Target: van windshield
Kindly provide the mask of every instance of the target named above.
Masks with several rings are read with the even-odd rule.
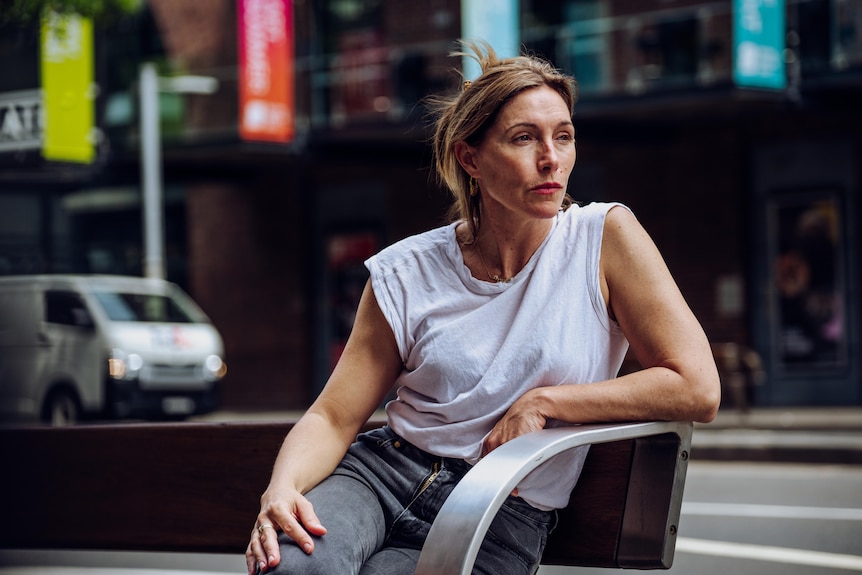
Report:
[[[93,294],[109,318],[114,321],[133,322],[186,323],[200,323],[202,318],[194,317],[180,306],[175,300],[167,296],[151,294],[104,292],[97,292]]]

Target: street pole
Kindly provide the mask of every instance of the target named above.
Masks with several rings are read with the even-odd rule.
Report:
[[[159,103],[159,81],[155,64],[146,62],[141,65],[139,75],[141,171],[143,214],[144,244],[143,272],[145,277],[152,278],[165,279],[166,274],[164,261],[162,168]]]

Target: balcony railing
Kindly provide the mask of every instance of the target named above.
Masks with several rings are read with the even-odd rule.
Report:
[[[670,92],[690,96],[723,87],[733,89],[733,3],[729,0],[689,2],[684,6],[648,9],[668,4],[643,2],[644,10],[623,14],[610,14],[611,2],[584,3],[588,8],[569,9],[569,16],[547,23],[525,14],[522,25],[522,41],[527,49],[544,55],[578,79],[580,102],[595,103],[623,98],[635,104],[642,97]],[[357,125],[404,123],[415,121],[423,95],[444,89],[457,89],[457,77],[440,73],[453,63],[444,57],[453,44],[449,40],[392,46],[383,35],[365,32],[343,40],[341,53],[321,55],[306,69],[313,87],[309,113],[311,129],[339,129]],[[786,0],[786,48],[782,54],[788,75],[787,97],[826,77],[840,82],[846,76],[862,72],[862,4],[856,0]]]
[[[532,14],[522,14],[522,43],[530,50],[544,55],[578,79],[581,104],[621,100],[632,105],[649,96],[671,93],[688,97],[720,88],[733,89],[733,2],[724,0],[667,4],[645,0],[637,4],[639,11],[612,14],[614,4],[606,1],[578,4],[563,17],[543,22]],[[333,134],[359,127],[363,134],[375,131],[385,133],[388,125],[404,135],[404,126],[422,122],[422,98],[429,94],[458,88],[459,79],[449,71],[455,62],[446,56],[454,46],[451,37],[391,43],[382,27],[350,31],[324,43],[333,51],[301,55],[295,62],[297,101],[296,119],[299,133]],[[788,76],[788,91],[777,93],[787,97],[828,80],[839,87],[845,83],[859,84],[862,73],[862,3],[857,0],[786,0],[786,48],[783,54]],[[179,96],[175,106],[164,107],[177,115],[165,119],[165,137],[169,144],[236,138],[236,68],[219,69],[220,91],[212,96]]]

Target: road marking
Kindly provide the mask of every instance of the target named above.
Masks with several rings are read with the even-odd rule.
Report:
[[[714,516],[776,518],[828,520],[862,521],[862,509],[773,505],[724,503],[698,502],[683,502],[681,510],[682,515],[699,515]]]
[[[681,537],[677,539],[676,548],[677,552],[707,555],[802,565],[849,570],[862,571],[862,556],[858,556],[778,547],[706,540]]]

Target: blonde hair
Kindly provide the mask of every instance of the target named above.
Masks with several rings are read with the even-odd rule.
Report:
[[[469,223],[474,239],[477,235],[481,217],[480,194],[470,196],[470,177],[457,160],[454,146],[462,141],[474,146],[480,143],[497,118],[501,109],[513,98],[525,90],[548,86],[560,94],[572,114],[577,95],[575,79],[559,71],[548,61],[533,55],[524,55],[500,60],[489,43],[461,41],[462,51],[451,52],[450,56],[469,57],[477,61],[481,69],[481,75],[471,82],[464,82],[464,89],[452,96],[433,97],[428,103],[437,116],[433,138],[433,149],[436,172],[440,183],[449,189],[454,201],[449,211],[450,221],[465,220]],[[563,202],[564,210],[573,202],[567,194]]]

